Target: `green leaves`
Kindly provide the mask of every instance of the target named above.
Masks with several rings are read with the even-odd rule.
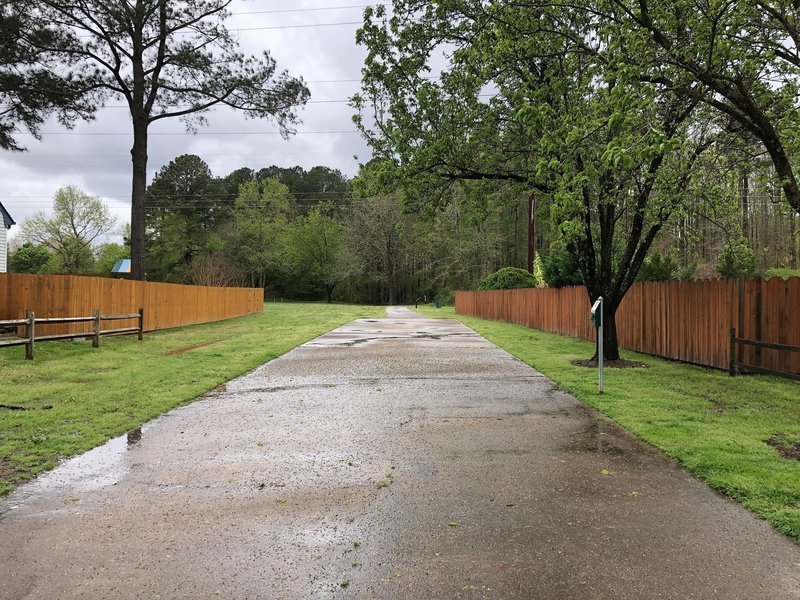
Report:
[[[116,219],[100,199],[89,195],[74,186],[66,186],[59,189],[54,196],[52,210],[53,216],[49,218],[42,212],[38,212],[21,223],[21,237],[24,242],[42,246],[54,253],[58,259],[57,270],[66,273],[84,273],[92,270],[94,259],[92,245],[99,237],[111,231],[116,223]]]

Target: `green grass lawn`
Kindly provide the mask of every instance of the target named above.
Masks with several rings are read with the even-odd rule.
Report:
[[[719,491],[737,500],[796,541],[800,541],[800,461],[783,457],[765,441],[774,437],[788,444],[800,442],[800,383],[768,376],[746,376],[731,378],[725,372],[673,362],[623,350],[623,358],[644,362],[648,369],[605,369],[605,395],[597,391],[597,370],[573,366],[569,362],[577,358],[590,358],[595,348],[592,343],[509,324],[456,315],[453,308],[436,309],[426,306],[418,311],[427,316],[456,318],[508,352],[545,374],[578,399],[600,411],[645,441],[662,450]]]
[[[383,316],[384,308],[363,306],[290,303],[267,303],[263,313],[231,320],[146,334],[143,342],[138,342],[134,336],[103,338],[100,349],[92,349],[90,342],[53,342],[36,344],[36,361],[24,361],[24,347],[0,348],[0,403],[23,406],[31,410],[11,410],[0,407],[0,495],[6,494],[17,484],[55,465],[58,460],[88,450],[212,389],[225,382],[287,352],[298,345],[355,318]],[[181,353],[167,354],[195,346]]]

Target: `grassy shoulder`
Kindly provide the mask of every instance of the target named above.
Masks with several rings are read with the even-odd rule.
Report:
[[[267,303],[263,313],[225,321],[146,334],[143,343],[132,337],[103,338],[100,350],[92,349],[89,342],[53,342],[37,344],[35,361],[25,361],[23,347],[0,349],[0,386],[3,404],[21,406],[28,410],[0,409],[0,495],[6,494],[17,484],[53,467],[61,459],[86,451],[214,388],[227,381],[285,353],[300,344],[355,318],[383,316],[384,308],[363,306],[290,303]]]
[[[668,361],[623,350],[623,358],[645,362],[647,369],[606,369],[604,395],[597,394],[597,370],[570,365],[571,359],[591,357],[595,344],[510,324],[457,315],[452,307],[437,309],[426,306],[418,311],[427,316],[456,318],[502,348],[546,375],[578,399],[600,411],[645,441],[662,450],[719,491],[740,502],[796,541],[800,541],[800,461],[783,457],[767,440],[788,443],[800,442],[800,383],[767,376],[729,377],[725,372]]]

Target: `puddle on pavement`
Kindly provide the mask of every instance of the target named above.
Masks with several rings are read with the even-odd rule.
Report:
[[[132,430],[82,454],[65,461],[53,470],[43,474],[32,481],[21,486],[4,501],[0,503],[0,515],[16,508],[28,501],[49,494],[54,496],[67,495],[96,490],[117,483],[128,473],[129,467],[125,460],[126,454],[141,441],[143,433],[150,427],[145,425]]]

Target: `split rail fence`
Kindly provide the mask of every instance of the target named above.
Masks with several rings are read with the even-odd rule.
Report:
[[[92,277],[57,275],[48,276],[4,273],[0,275],[0,320],[24,320],[29,312],[52,318],[64,318],[93,314],[94,309],[105,315],[130,315],[119,324],[123,328],[138,327],[139,309],[144,311],[143,332],[223,320],[263,311],[263,291],[258,288],[226,288],[183,285]],[[92,322],[82,320],[51,324],[48,329],[49,335],[80,334],[88,338],[93,336]]]
[[[787,279],[718,280],[637,284],[627,293],[617,313],[618,339],[621,347],[644,353],[716,368],[781,374],[800,377],[800,352],[795,351],[800,345],[800,276]],[[590,303],[585,287],[569,287],[470,292],[456,292],[456,313],[498,320],[582,339],[595,340],[595,329],[588,319]]]
[[[25,319],[7,320],[0,321],[0,327],[24,327],[24,334],[23,338],[0,339],[0,348],[5,347],[24,345],[26,347],[25,356],[26,360],[34,360],[35,342],[52,341],[84,338],[88,335],[84,333],[69,333],[38,335],[39,330],[36,325],[49,326],[70,323],[92,323],[92,345],[95,349],[100,347],[100,337],[137,334],[140,342],[143,338],[143,331],[144,314],[143,309],[139,309],[138,313],[134,314],[112,315],[102,315],[98,309],[94,311],[92,317],[37,318],[34,312],[28,311]],[[139,324],[135,327],[127,327],[112,329],[103,329],[101,324],[105,321],[115,321],[137,319]]]

